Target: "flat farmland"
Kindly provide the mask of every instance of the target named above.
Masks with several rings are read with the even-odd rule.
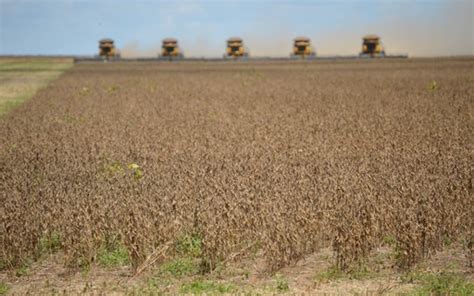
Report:
[[[2,283],[12,293],[65,291],[90,287],[86,292],[112,289],[121,293],[255,293],[394,293],[399,290],[437,292],[429,285],[434,265],[468,293],[473,289],[473,139],[474,58],[444,59],[364,60],[296,62],[276,62],[80,63],[36,93],[35,97],[0,117],[0,255]],[[76,285],[63,286],[74,277]],[[106,288],[97,279],[110,284]]]

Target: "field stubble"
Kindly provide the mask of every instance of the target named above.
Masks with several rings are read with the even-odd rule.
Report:
[[[344,269],[366,258],[380,245],[389,245],[395,253],[397,265],[404,268],[441,249],[446,241],[458,241],[465,244],[467,260],[472,262],[473,227],[472,154],[473,59],[360,62],[209,64],[205,63],[149,64],[79,64],[48,87],[38,92],[36,97],[0,119],[0,244],[2,265],[9,267],[18,266],[41,255],[41,241],[55,236],[69,266],[84,266],[96,261],[101,249],[112,241],[117,242],[127,250],[132,265],[137,268],[157,249],[188,234],[202,239],[201,269],[208,272],[221,262],[238,259],[258,250],[265,259],[267,270],[276,270],[322,248],[332,247],[336,267]]]
[[[58,77],[64,71],[71,67],[72,63],[72,59],[60,58],[18,58],[0,57],[0,116],[22,103],[33,96],[37,90],[45,86],[50,81]]]

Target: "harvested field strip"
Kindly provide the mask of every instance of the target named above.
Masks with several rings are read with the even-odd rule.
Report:
[[[389,241],[398,254],[397,264],[406,267],[442,247],[445,239],[467,242],[472,238],[472,118],[474,90],[472,82],[473,60],[448,60],[420,60],[380,62],[213,64],[200,63],[154,64],[79,64],[42,91],[32,100],[0,119],[0,245],[2,260],[6,266],[18,266],[24,261],[38,256],[40,241],[53,235],[60,237],[60,249],[65,251],[67,264],[73,266],[88,264],[96,260],[102,246],[114,237],[127,251],[133,266],[138,267],[158,248],[187,234],[198,236],[202,241],[201,265],[210,270],[219,262],[237,258],[256,248],[262,252],[269,270],[275,270],[330,245],[338,267],[343,268],[369,255],[374,248]]]
[[[47,83],[56,78],[67,69],[72,66],[72,59],[34,58],[0,58],[0,116],[17,106],[34,95],[38,89],[44,87]]]

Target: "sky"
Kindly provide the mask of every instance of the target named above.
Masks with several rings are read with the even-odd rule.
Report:
[[[252,56],[288,56],[292,47],[292,38],[302,35],[310,37],[318,55],[356,55],[360,50],[362,36],[373,32],[380,36],[388,54],[408,54],[412,56],[437,56],[474,55],[474,35],[473,30],[474,0],[345,0],[302,0],[298,1],[282,0],[220,0],[195,1],[109,0],[0,0],[0,55],[95,55],[98,50],[98,40],[105,37],[113,38],[124,57],[157,56],[162,38],[171,37],[177,38],[186,56],[201,57],[220,57],[224,52],[226,39],[232,36],[242,37]]]

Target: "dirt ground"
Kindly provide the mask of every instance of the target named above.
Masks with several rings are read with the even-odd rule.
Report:
[[[65,268],[60,254],[48,256],[30,266],[27,272],[20,277],[13,272],[0,272],[0,280],[9,286],[8,295],[155,295],[184,294],[180,289],[184,284],[199,281],[203,281],[232,286],[231,290],[222,292],[211,289],[197,290],[196,294],[230,294],[263,295],[285,294],[294,295],[421,295],[417,291],[423,283],[419,281],[406,279],[410,272],[396,269],[391,265],[394,263],[388,250],[382,248],[375,252],[374,259],[367,263],[367,271],[360,274],[343,274],[332,277],[327,275],[333,263],[331,251],[327,248],[311,255],[290,266],[283,268],[276,273],[269,273],[262,269],[262,259],[252,258],[230,263],[223,269],[211,274],[203,275],[190,275],[178,276],[161,273],[158,264],[137,277],[133,277],[134,272],[129,266],[105,268],[96,265],[87,270]],[[474,283],[473,269],[467,266],[466,259],[460,246],[454,246],[421,263],[415,269],[418,274],[435,274],[450,273],[465,277],[468,282]],[[289,289],[279,289],[279,279],[284,279]]]
[[[65,69],[61,66],[48,71],[45,65],[24,68],[13,64],[0,64],[1,98],[9,101],[21,92],[37,94],[0,117],[0,212],[1,252],[0,292],[13,295],[64,294],[120,295],[165,294],[275,294],[342,295],[429,294],[457,282],[453,291],[473,292],[473,269],[469,265],[467,245],[472,201],[472,123],[474,58],[430,59],[268,62],[84,63],[76,65],[46,87],[38,87]],[[335,268],[336,253],[346,256],[365,254],[344,273]],[[409,256],[400,246],[404,236],[401,225],[407,229],[406,245],[424,249]],[[399,267],[402,256],[418,261],[410,270]],[[423,246],[415,239],[423,232]],[[347,240],[336,240],[342,232]],[[156,252],[169,243],[171,247]]]

